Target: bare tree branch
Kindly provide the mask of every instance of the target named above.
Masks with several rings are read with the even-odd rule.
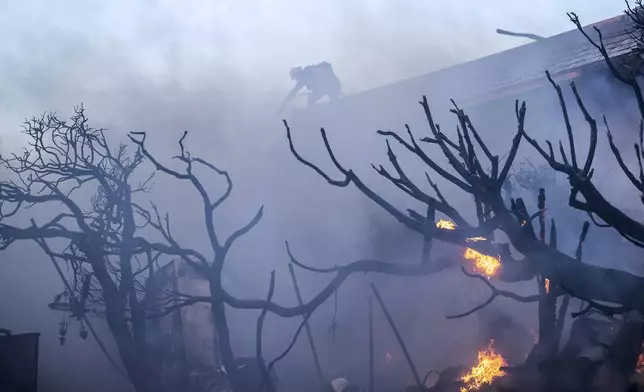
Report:
[[[492,303],[498,296],[509,298],[513,300],[525,303],[536,302],[541,298],[541,295],[534,295],[526,297],[507,291],[497,289],[488,279],[481,275],[469,273],[464,267],[461,267],[463,274],[471,278],[477,279],[485,283],[487,287],[491,290],[491,294],[486,301],[466,312],[458,314],[445,316],[448,319],[453,319],[462,318],[472,314]]]

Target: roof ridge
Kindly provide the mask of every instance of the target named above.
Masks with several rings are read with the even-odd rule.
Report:
[[[485,62],[490,63],[499,58],[513,54],[530,53],[527,51],[536,50],[543,50],[550,53],[557,52],[563,52],[567,54],[576,53],[582,53],[592,47],[580,33],[577,37],[578,30],[576,28],[562,32],[539,41],[531,42],[481,57],[434,70],[426,73],[406,78],[393,83],[390,83],[364,90],[347,96],[343,99],[358,97],[380,91],[395,86],[418,82],[433,75],[444,74],[447,72],[456,72],[473,64]],[[623,14],[584,26],[583,29],[588,32],[589,29],[594,30],[594,28],[603,26],[605,27],[601,28],[604,41],[610,40],[612,41],[624,36],[630,36],[627,25],[633,26],[632,21],[627,15]],[[561,39],[568,39],[572,42],[566,42],[562,44]],[[606,31],[607,26],[612,27]],[[513,78],[520,78],[518,75]]]

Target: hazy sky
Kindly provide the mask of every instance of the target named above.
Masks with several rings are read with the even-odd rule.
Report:
[[[294,65],[330,60],[343,81],[347,92],[366,89],[495,52],[525,42],[521,39],[496,35],[495,28],[526,31],[547,36],[571,29],[571,25],[566,16],[567,11],[577,11],[586,24],[616,15],[624,8],[623,2],[612,0],[545,0],[537,3],[525,0],[452,1],[384,0],[347,1],[343,0],[309,1],[296,0],[248,1],[184,0],[44,1],[24,0],[1,3],[0,11],[0,78],[3,87],[0,97],[0,106],[13,109],[25,104],[41,109],[48,102],[66,96],[65,92],[83,90],[108,90],[122,87],[125,80],[130,84],[166,84],[174,82],[191,89],[218,88],[255,93],[275,89],[285,90],[289,88],[288,69]]]

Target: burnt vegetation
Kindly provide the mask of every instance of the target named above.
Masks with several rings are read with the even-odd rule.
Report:
[[[572,104],[564,99],[563,88],[546,73],[561,110],[566,142],[542,141],[526,130],[527,103],[515,101],[516,128],[508,151],[495,151],[464,110],[454,101],[452,112],[459,126],[452,133],[441,129],[425,96],[419,103],[428,125],[425,136],[405,125],[405,132],[377,131],[383,137],[388,164],[372,166],[382,179],[424,207],[422,211],[400,209],[339,160],[324,128],[319,131],[334,172],[326,171],[297,151],[293,129],[284,121],[289,146],[294,157],[335,188],[354,187],[411,231],[423,237],[423,253],[416,265],[364,259],[328,268],[313,267],[297,259],[286,244],[289,266],[299,305],[288,307],[274,302],[276,271],[271,272],[266,298],[237,298],[223,288],[223,270],[231,248],[262,220],[263,207],[225,239],[216,229],[216,214],[233,194],[232,176],[207,160],[189,154],[187,133],[181,135],[173,165],[154,155],[148,147],[145,133],[132,132],[128,144],[110,144],[104,130],[90,127],[83,107],[78,107],[68,122],[51,113],[26,121],[23,128],[30,142],[24,153],[1,158],[0,162],[12,177],[0,183],[0,248],[5,249],[19,241],[34,241],[60,274],[63,290],[49,306],[68,315],[59,326],[63,343],[71,320],[78,324],[82,339],[90,333],[102,345],[91,320],[104,319],[116,345],[119,358],[110,358],[114,366],[129,379],[136,391],[206,390],[189,379],[187,369],[169,372],[157,345],[151,343],[150,321],[168,316],[183,307],[205,302],[212,313],[214,342],[223,369],[213,369],[210,390],[281,390],[274,372],[279,361],[289,354],[303,331],[308,335],[319,378],[312,389],[327,389],[308,322],[312,314],[335,293],[350,276],[359,273],[422,277],[459,264],[465,277],[482,282],[490,294],[472,309],[457,309],[446,317],[456,319],[472,315],[501,297],[538,305],[539,332],[536,345],[523,363],[510,365],[490,347],[479,352],[480,363],[472,368],[446,368],[432,387],[426,385],[427,375],[412,362],[409,350],[375,285],[370,287],[404,353],[415,384],[407,390],[601,391],[637,388],[644,331],[644,278],[626,271],[584,263],[583,251],[589,230],[613,230],[630,243],[644,248],[644,224],[609,201],[594,182],[594,159],[602,130],[617,163],[644,203],[644,97],[635,72],[626,74],[613,63],[596,28],[596,38],[583,29],[575,13],[569,18],[603,56],[614,77],[631,88],[642,118],[634,145],[635,163],[614,144],[608,117],[599,119],[584,105],[584,95],[573,82],[569,85],[574,97]],[[192,249],[180,243],[173,234],[171,218],[149,202],[153,176],[166,176],[199,195],[200,223],[208,239],[207,249]],[[559,249],[557,215],[549,215],[546,187],[543,168],[514,172],[519,150],[524,144],[538,153],[549,169],[565,175],[569,184],[568,206],[587,214],[587,221],[580,224],[576,250]],[[172,259],[185,263],[208,284],[208,293],[200,295],[171,290],[155,301],[150,300],[151,278],[160,267]],[[234,356],[226,308],[258,310],[255,358],[245,359]],[[283,353],[266,362],[262,346],[264,322],[268,313],[285,318],[302,317],[300,325]],[[293,267],[331,277],[327,285],[305,302],[300,293]],[[449,199],[433,178],[438,177],[471,197],[475,219],[473,223]],[[588,149],[580,152],[568,112],[573,108],[582,112],[587,127]],[[437,240],[466,249],[464,257],[447,261],[432,254],[432,243]],[[399,154],[411,154],[426,172],[424,182],[414,181],[399,161]],[[626,11],[636,28],[633,38],[643,45],[644,20],[640,2]],[[522,295],[497,287],[497,283],[517,283],[535,281],[533,295]],[[46,222],[21,222],[19,218],[31,210],[55,211]],[[534,206],[513,194],[511,184],[531,190],[537,202]],[[590,359],[580,354],[589,345],[604,350],[600,359]],[[207,191],[214,177],[225,184],[218,194]],[[369,390],[375,392],[372,348]],[[252,378],[244,371],[254,363],[258,371]],[[584,304],[579,310],[570,309],[572,298]],[[565,339],[564,326],[571,321],[569,337]],[[438,163],[438,154],[448,165]]]

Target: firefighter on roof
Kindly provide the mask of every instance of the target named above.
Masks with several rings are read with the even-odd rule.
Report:
[[[283,101],[279,111],[280,114],[286,106],[303,88],[307,89],[307,98],[308,106],[314,105],[321,99],[326,96],[331,100],[337,99],[341,94],[341,84],[334,72],[330,63],[323,62],[318,64],[304,67],[295,67],[290,70],[291,79],[297,83]]]

